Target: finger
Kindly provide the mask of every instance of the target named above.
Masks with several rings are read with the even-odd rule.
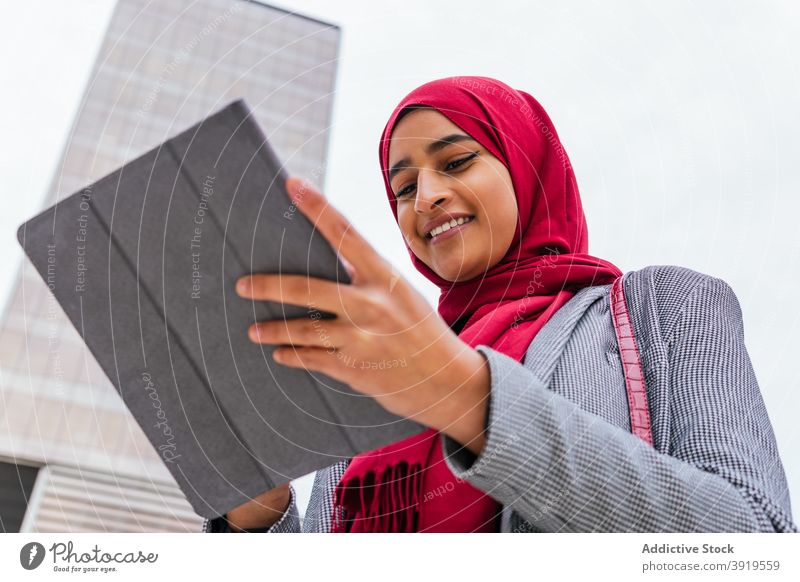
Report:
[[[343,327],[341,321],[329,319],[323,319],[297,318],[299,319],[269,321],[259,322],[250,326],[248,334],[252,342],[267,344],[318,347],[333,349],[341,347],[343,343]]]
[[[329,312],[337,315],[344,314],[352,303],[352,297],[354,290],[350,285],[342,284],[318,278],[308,277],[302,275],[255,274],[242,277],[237,281],[236,291],[241,297],[264,301],[273,301],[287,304],[303,306],[310,308]]]
[[[353,281],[355,277],[355,270],[353,266],[347,259],[341,256],[339,258],[343,265],[351,281]]]
[[[344,355],[340,352],[323,348],[289,346],[274,350],[273,357],[276,362],[282,365],[295,368],[302,368],[326,374],[336,380],[347,383],[348,369]]]
[[[377,275],[383,274],[386,269],[386,263],[383,258],[333,205],[329,204],[326,198],[308,183],[296,177],[289,177],[286,182],[287,190],[293,202],[323,236],[337,253],[351,263],[360,278],[373,279]]]

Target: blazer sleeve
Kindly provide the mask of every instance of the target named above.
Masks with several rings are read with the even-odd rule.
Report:
[[[310,533],[328,533],[331,528],[331,517],[334,504],[336,487],[349,464],[350,459],[345,459],[330,466],[317,471],[315,477],[308,505],[302,525],[303,532]]]
[[[301,531],[299,514],[296,501],[296,493],[294,488],[290,483],[290,503],[281,519],[268,528],[262,528],[246,530],[244,531],[254,533],[298,533]],[[219,517],[212,519],[205,519],[203,527],[203,532],[208,533],[232,533],[227,520],[223,517]]]
[[[454,474],[517,512],[540,531],[706,532],[798,531],[792,520],[787,486],[772,429],[744,342],[741,310],[732,289],[723,281],[710,277],[691,292],[668,343],[671,392],[672,435],[668,454],[660,453],[639,438],[548,389],[533,373],[516,361],[483,345],[476,348],[488,359],[491,381],[486,444],[478,456],[443,434],[443,453]]]

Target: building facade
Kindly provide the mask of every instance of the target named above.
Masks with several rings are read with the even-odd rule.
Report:
[[[185,3],[166,0],[119,0],[114,10],[47,198],[47,205],[73,193],[238,98],[244,98],[290,173],[323,184],[341,30],[335,26],[250,0],[195,0]],[[20,267],[19,282],[6,307],[0,338],[0,531],[56,532],[73,531],[198,531],[202,521],[192,510],[163,463],[33,267],[26,262]]]

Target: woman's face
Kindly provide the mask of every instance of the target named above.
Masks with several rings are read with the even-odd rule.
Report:
[[[407,113],[396,126],[391,138],[389,153],[390,184],[397,201],[398,223],[407,243],[415,255],[441,277],[450,282],[466,281],[481,275],[498,262],[506,253],[512,241],[518,217],[517,204],[510,174],[504,164],[478,142],[436,110],[425,108]],[[464,224],[453,226],[452,219]]]

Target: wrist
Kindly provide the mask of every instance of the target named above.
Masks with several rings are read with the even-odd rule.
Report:
[[[269,528],[280,520],[285,514],[291,503],[291,492],[288,485],[269,492],[245,504],[230,511],[224,516],[232,532],[239,532]]]
[[[488,361],[485,356],[476,350],[472,349],[468,357],[464,358],[464,371],[459,375],[460,381],[459,387],[450,399],[454,404],[449,413],[449,417],[440,431],[465,447],[478,456],[485,446],[487,418],[491,385],[491,381]]]

